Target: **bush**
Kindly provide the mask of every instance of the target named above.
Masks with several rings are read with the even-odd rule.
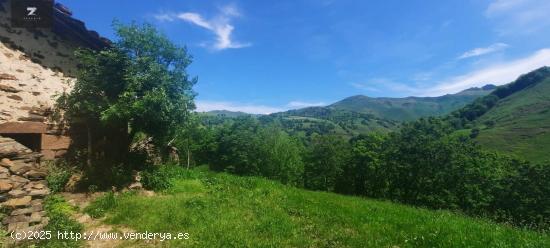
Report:
[[[58,164],[50,164],[49,168],[48,169],[48,175],[46,178],[46,180],[50,189],[53,193],[63,191],[64,187],[68,181],[71,175],[71,171],[65,164],[61,163],[56,163]]]
[[[165,190],[171,188],[173,185],[173,179],[183,178],[187,178],[189,176],[189,172],[181,166],[170,164],[164,165],[152,167],[148,170],[142,172],[142,183],[145,188],[158,191],[159,190]]]
[[[112,186],[121,187],[128,184],[132,181],[132,168],[123,164],[114,164],[109,161],[95,161],[92,167],[84,169],[84,178],[80,186],[82,189],[86,189],[88,190],[92,189],[96,191],[105,190],[110,190]]]

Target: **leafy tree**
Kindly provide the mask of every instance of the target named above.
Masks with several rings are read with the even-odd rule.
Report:
[[[260,130],[259,135],[261,143],[259,145],[262,162],[260,169],[262,175],[288,184],[301,185],[303,184],[302,178],[304,169],[304,165],[301,157],[303,149],[298,141],[291,137],[276,126],[271,126]]]
[[[260,168],[261,162],[258,147],[261,141],[259,140],[257,135],[259,127],[259,123],[254,119],[250,117],[241,117],[230,123],[224,123],[222,127],[218,128],[215,135],[216,148],[211,166],[212,169],[220,171],[226,171],[242,175],[260,175]]]
[[[338,136],[330,135],[316,135],[312,137],[312,141],[308,150],[306,157],[304,180],[305,187],[310,189],[319,190],[334,191],[339,183],[338,181],[341,177],[343,169],[350,159],[350,147],[348,142]]]
[[[352,149],[351,147],[352,157],[350,163],[346,164],[344,168],[343,178],[339,181],[346,183],[340,185],[338,191],[343,193],[365,195],[375,197],[381,197],[386,188],[386,183],[385,178],[382,172],[384,164],[383,158],[385,142],[385,137],[379,134],[370,134],[366,135],[362,135],[352,138],[351,143]]]
[[[87,130],[85,137],[79,136],[78,131],[73,133],[76,140],[86,140],[88,163],[90,167],[92,158],[102,158],[125,163],[129,149],[129,144],[140,132],[150,136],[158,149],[165,150],[167,142],[173,138],[178,125],[187,121],[190,112],[195,107],[193,101],[195,94],[192,89],[197,80],[189,78],[185,68],[191,63],[191,58],[187,53],[186,49],[175,45],[169,41],[167,37],[160,33],[152,26],[147,24],[139,25],[133,23],[127,26],[115,22],[114,26],[118,38],[110,48],[101,51],[81,50],[76,54],[80,64],[76,82],[72,91],[64,94],[59,98],[57,106],[64,114],[72,129],[83,127]]]
[[[216,145],[211,168],[221,171],[227,171],[242,175],[253,175],[262,176],[283,182],[287,184],[302,185],[303,164],[301,154],[303,149],[300,143],[296,139],[292,138],[279,127],[275,125],[264,127],[256,119],[249,117],[235,119],[231,122],[226,123],[218,129],[215,135]]]
[[[197,114],[192,114],[184,124],[178,126],[176,133],[175,138],[169,143],[175,147],[178,155],[179,163],[185,165],[188,169],[193,163],[194,165],[201,164],[205,164],[209,162],[209,155],[215,150],[214,134],[212,130],[201,124]]]

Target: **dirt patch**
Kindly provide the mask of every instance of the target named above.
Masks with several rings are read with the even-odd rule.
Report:
[[[90,205],[93,201],[105,193],[96,193],[92,194],[80,193],[64,193],[60,194],[66,199],[68,203],[79,208],[79,211],[73,215],[73,218],[84,226],[84,233],[93,237],[98,237],[94,240],[85,240],[85,247],[98,248],[130,247],[156,247],[156,242],[147,242],[139,240],[125,240],[121,239],[124,233],[136,232],[129,228],[121,226],[116,226],[103,223],[103,219],[93,219],[87,214],[83,213],[83,209]],[[140,192],[140,194],[151,196],[155,193],[148,192]],[[117,233],[116,237],[112,234]]]

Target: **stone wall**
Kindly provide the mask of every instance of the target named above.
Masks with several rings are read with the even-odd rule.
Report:
[[[32,149],[43,154],[43,159],[55,159],[65,154],[70,143],[70,139],[66,135],[63,123],[50,117],[54,106],[56,97],[65,92],[70,92],[73,88],[78,61],[74,54],[75,50],[79,48],[87,48],[97,50],[105,48],[110,46],[110,41],[98,35],[98,33],[87,29],[84,22],[72,17],[72,12],[66,7],[59,3],[55,4],[53,12],[53,25],[51,29],[37,29],[17,28],[11,27],[11,1],[5,0],[0,0],[0,135],[11,137]]]
[[[46,169],[41,167],[40,162],[41,154],[33,151],[10,138],[0,137],[0,205],[8,210],[8,215],[1,221],[7,228],[8,232],[16,231],[18,232],[42,230],[48,224],[48,219],[43,208],[43,198],[49,194],[50,192],[45,179],[47,173]]]

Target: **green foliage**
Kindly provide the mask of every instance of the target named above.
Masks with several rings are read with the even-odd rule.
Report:
[[[173,180],[180,178],[185,178],[188,174],[186,170],[180,166],[171,164],[162,165],[149,168],[147,171],[143,171],[141,175],[142,177],[142,182],[144,187],[149,189],[156,190],[165,190],[171,188],[173,185]]]
[[[349,144],[344,140],[335,136],[314,136],[307,153],[307,155],[304,179],[305,187],[310,189],[321,190],[334,191],[338,183],[338,179],[342,172],[344,166],[349,163],[350,156],[349,151]]]
[[[517,164],[514,170],[509,177],[504,178],[499,186],[501,187],[497,193],[497,198],[494,205],[500,209],[505,209],[509,211],[498,211],[503,216],[497,216],[502,221],[507,221],[538,229],[544,229],[548,230],[550,227],[550,196],[550,164],[535,164],[519,161],[515,161]]]
[[[342,109],[337,109],[326,107],[309,107],[307,108],[287,111],[259,117],[261,122],[267,124],[277,123],[281,125],[286,131],[292,135],[303,135],[308,138],[315,134],[322,135],[336,135],[348,138],[359,134],[363,134],[371,132],[387,132],[397,127],[397,122],[377,117],[371,114],[355,112]]]
[[[130,143],[138,133],[143,133],[152,138],[156,148],[166,155],[167,143],[175,137],[177,128],[188,119],[189,114],[195,107],[193,100],[195,95],[192,88],[197,79],[191,79],[186,72],[187,67],[192,61],[185,48],[179,47],[170,42],[166,36],[160,33],[152,25],[138,25],[134,23],[127,26],[115,22],[114,27],[118,38],[110,48],[101,51],[81,50],[76,53],[80,63],[77,79],[73,90],[60,96],[57,102],[58,111],[62,111],[71,128],[75,147],[85,150],[89,159],[98,159],[105,163],[128,163]]]
[[[444,211],[433,211],[405,206],[398,204],[321,192],[314,192],[288,187],[272,181],[256,178],[231,176],[223,173],[205,173],[192,170],[193,178],[176,180],[171,191],[159,197],[149,197],[136,194],[124,194],[116,196],[116,203],[105,208],[105,223],[127,226],[139,232],[189,232],[189,240],[172,240],[163,242],[163,247],[380,247],[546,247],[550,245],[550,238],[547,234],[517,229]]]
[[[66,167],[68,166],[61,161],[57,163],[51,163],[48,167],[48,174],[46,178],[46,180],[48,184],[48,186],[52,193],[60,192],[63,191],[63,190],[71,175],[71,169]]]
[[[352,153],[350,162],[344,165],[340,181],[340,185],[336,191],[341,193],[350,194],[367,195],[374,197],[382,197],[386,187],[384,177],[379,177],[375,175],[382,175],[381,170],[384,170],[383,158],[386,136],[375,134],[370,134],[368,135],[362,135],[354,138],[350,141],[351,145],[351,153]]]
[[[52,239],[42,241],[39,247],[50,247],[54,248],[61,247],[81,247],[82,241],[79,241],[71,239],[57,239],[57,231],[66,232],[82,233],[83,229],[82,225],[74,220],[71,216],[75,211],[74,207],[70,206],[63,198],[62,196],[56,195],[50,195],[44,200],[44,205],[47,215],[50,219],[48,224],[45,228],[45,231],[51,231],[52,235]]]
[[[100,218],[104,216],[107,210],[111,209],[115,207],[117,203],[117,199],[114,194],[113,192],[107,192],[107,193],[97,199],[84,209],[84,212],[91,216],[93,218]]]
[[[259,154],[261,158],[260,175],[286,184],[301,185],[302,183],[302,177],[304,170],[304,166],[301,155],[302,151],[302,148],[298,141],[294,139],[279,128],[272,126],[259,130],[258,137],[260,142],[258,144]]]
[[[123,163],[119,163],[115,164],[114,162],[107,160],[97,160],[93,162],[92,167],[85,167],[83,171],[84,176],[78,185],[80,189],[93,190],[111,190],[112,186],[120,187],[126,185],[132,181],[132,167],[127,166]]]
[[[414,205],[425,206],[436,209],[450,209],[459,210],[471,215],[483,216],[518,225],[546,229],[550,223],[550,207],[545,200],[549,194],[550,183],[546,178],[550,173],[544,166],[538,166],[482,149],[468,137],[454,134],[450,125],[440,119],[431,118],[405,124],[400,131],[391,134],[384,140],[372,138],[353,140],[353,166],[343,167],[342,181],[348,182],[345,193],[349,193],[388,199]],[[349,180],[355,176],[356,181]]]
[[[296,140],[288,135],[276,126],[272,126],[264,127],[255,119],[248,117],[236,119],[234,122],[225,124],[216,130],[215,139],[215,150],[212,155],[211,168],[215,170],[232,172],[241,175],[255,175],[262,176],[280,181],[286,183],[298,185],[302,184],[303,163],[301,155],[302,151],[301,144]]]
[[[179,152],[179,163],[183,166],[195,166],[207,163],[211,154],[215,148],[214,141],[214,134],[211,129],[201,124],[197,114],[192,114],[187,122],[176,129],[175,137],[172,144]]]

